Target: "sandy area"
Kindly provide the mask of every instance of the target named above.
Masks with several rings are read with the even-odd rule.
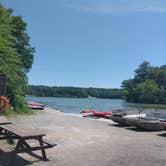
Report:
[[[56,147],[46,150],[49,161],[46,162],[38,160],[26,154],[20,154],[16,156],[11,158],[1,152],[0,155],[0,165],[4,165],[5,161],[9,166],[15,165],[17,166],[22,165],[51,166],[162,166],[166,165],[166,139],[165,132],[146,132],[137,130],[134,128],[127,128],[118,126],[110,120],[94,119],[83,118],[78,115],[67,114],[48,108],[44,110],[39,112],[35,115],[23,116],[19,116],[9,119],[14,123],[20,124],[33,129],[43,132],[47,134],[46,138],[52,142],[57,143]]]

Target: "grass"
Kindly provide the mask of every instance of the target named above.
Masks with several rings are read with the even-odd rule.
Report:
[[[9,104],[6,109],[2,112],[0,112],[1,115],[8,116],[9,118],[9,116],[24,115],[26,114],[27,115],[35,114],[35,111],[31,109],[26,106],[21,109],[17,109],[16,107],[16,110],[13,110],[13,109]]]
[[[129,106],[138,108],[151,109],[166,109],[166,105],[160,104],[143,104],[133,103],[129,103]]]

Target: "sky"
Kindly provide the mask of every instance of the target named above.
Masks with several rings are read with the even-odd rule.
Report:
[[[34,59],[34,63],[31,70],[28,74],[29,84],[37,85],[58,86],[92,87],[105,88],[120,88],[121,82],[134,77],[134,70],[144,61],[149,61],[154,66],[160,66],[166,64],[166,6],[166,0],[27,0],[0,0],[0,1],[5,7],[14,9],[14,15],[21,15],[27,24],[27,31],[30,37],[30,43],[36,50]]]

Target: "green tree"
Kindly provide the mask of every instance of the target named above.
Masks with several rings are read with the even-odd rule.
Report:
[[[0,7],[0,71],[1,73],[5,73],[7,76],[7,87],[6,91],[11,105],[16,109],[21,109],[20,107],[24,106],[22,96],[24,95],[27,84],[27,79],[25,71],[25,69],[30,69],[25,67],[24,62],[29,61],[20,56],[19,52],[16,42],[19,38],[18,35],[20,34],[14,35],[13,32],[13,26],[14,24],[12,20],[14,16],[11,15],[11,10],[9,9],[5,9],[1,4]]]
[[[151,103],[153,100],[153,103],[157,103],[159,102],[158,99],[159,91],[160,91],[157,84],[156,84],[154,80],[147,80],[144,82],[140,83],[136,85],[136,88],[134,88],[133,92],[135,100],[136,101],[142,103]]]
[[[166,65],[164,65],[160,67],[155,67],[151,66],[149,62],[144,61],[135,71],[135,75],[133,79],[125,80],[122,82],[122,86],[124,89],[124,97],[127,101],[132,102],[151,103],[155,103],[166,104]]]
[[[27,25],[23,20],[21,16],[11,16],[12,34],[13,35],[15,39],[14,43],[14,47],[16,50],[18,54],[21,59],[23,67],[24,68],[26,72],[28,72],[32,66],[33,60],[33,58],[34,48],[30,46],[29,41],[29,37],[27,33],[26,34],[26,29]]]

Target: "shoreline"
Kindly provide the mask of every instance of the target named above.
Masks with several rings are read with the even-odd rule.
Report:
[[[47,111],[48,113],[48,111],[52,112],[53,111],[54,112],[55,111],[59,113],[61,113],[66,116],[71,116],[79,118],[83,119],[81,118],[86,119],[93,120],[105,122],[114,123],[111,119],[102,118],[102,117],[97,118],[93,118],[83,117],[84,115],[87,116],[85,115],[90,115],[90,113],[83,113],[85,114],[77,113],[66,113],[60,110],[54,109],[50,107],[46,107],[43,111]]]

